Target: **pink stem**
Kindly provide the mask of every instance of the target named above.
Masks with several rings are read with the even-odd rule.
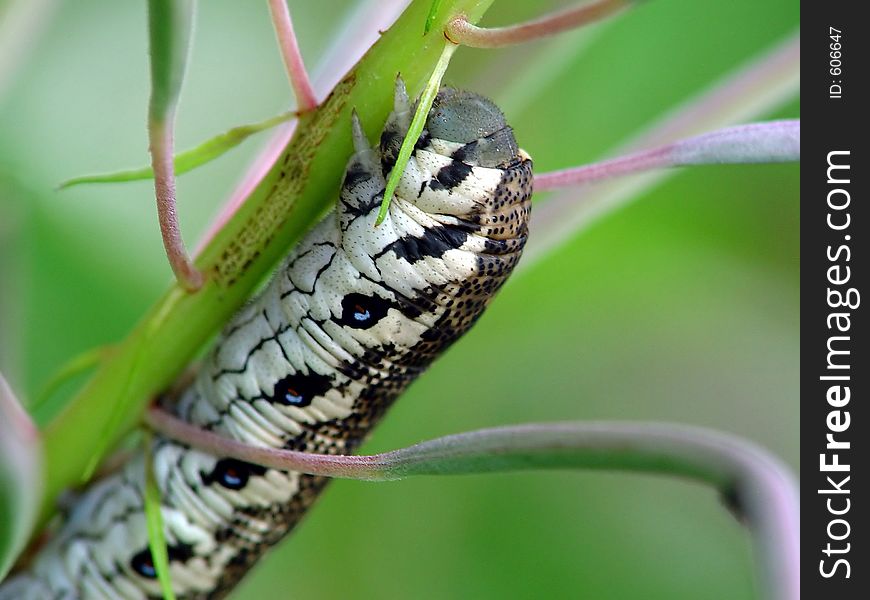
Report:
[[[269,0],[269,5],[272,18],[282,55],[297,101],[299,113],[307,112],[317,107],[318,103],[301,55],[286,0]]]
[[[149,124],[149,134],[159,221],[164,245],[171,267],[180,285],[190,292],[196,291],[202,286],[204,279],[202,273],[197,270],[189,259],[180,231],[176,209],[176,196],[173,155],[174,149],[173,129],[174,115],[171,111],[161,120],[151,120]]]
[[[372,480],[394,480],[413,475],[423,475],[496,472],[521,468],[594,468],[688,476],[736,496],[740,511],[756,538],[770,599],[795,600],[799,597],[799,498],[797,486],[787,467],[761,447],[735,436],[699,427],[662,423],[602,422],[531,424],[484,429],[442,437],[390,452],[366,456],[310,454],[249,445],[194,426],[154,406],[146,414],[146,423],[166,436],[217,456],[227,456],[266,467],[337,477]]]
[[[545,191],[579,185],[653,169],[712,163],[726,164],[797,161],[800,157],[800,120],[783,120],[730,127],[660,146],[656,148],[593,164],[534,175],[534,191]]]
[[[379,455],[367,456],[339,455],[323,455],[255,446],[229,438],[193,425],[174,416],[158,407],[152,406],[145,414],[145,423],[156,431],[170,438],[217,456],[227,456],[262,466],[276,469],[297,471],[325,476],[370,479],[384,479],[379,473],[382,459]]]
[[[706,91],[677,107],[661,118],[646,131],[613,153],[619,155],[672,142],[682,137],[696,135],[704,130],[750,119],[768,112],[792,97],[798,87],[800,56],[800,36],[794,33],[771,51],[766,51],[732,74],[728,74]],[[536,209],[532,225],[533,234],[518,268],[527,270],[541,258],[589,224],[597,217],[640,195],[643,191],[669,175],[671,171],[661,170],[646,173],[639,177],[604,182],[586,191],[581,199],[573,189],[556,192]]]
[[[603,18],[626,7],[632,3],[628,0],[600,0],[554,13],[532,21],[512,26],[497,28],[482,28],[471,24],[462,16],[456,17],[448,23],[445,33],[446,37],[457,44],[479,48],[493,48],[516,44],[534,40],[572,29]]]

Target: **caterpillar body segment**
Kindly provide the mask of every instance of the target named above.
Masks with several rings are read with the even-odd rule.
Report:
[[[186,421],[250,444],[329,454],[350,454],[362,443],[391,403],[437,356],[473,325],[517,263],[527,236],[532,177],[530,158],[519,148],[499,109],[477,94],[443,88],[439,93],[382,225],[374,227],[385,185],[411,118],[410,102],[399,82],[395,106],[375,147],[371,146],[354,116],[353,133],[355,152],[348,164],[336,207],[289,255],[267,288],[231,321],[189,386],[160,402]],[[139,451],[118,472],[86,488],[57,531],[29,566],[0,586],[0,600],[155,598],[161,595],[148,546],[143,503],[145,460],[152,461],[161,495],[172,582],[177,598],[223,598],[264,552],[282,538],[300,520],[327,482],[325,478],[281,471],[208,454],[157,436],[149,454]]]

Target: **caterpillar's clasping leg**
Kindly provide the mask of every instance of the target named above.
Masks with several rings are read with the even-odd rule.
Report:
[[[410,103],[405,84],[400,74],[398,75],[395,82],[394,103],[394,113],[398,124],[402,131],[406,132],[410,126],[412,116]]]
[[[361,124],[358,114],[354,108],[351,115],[352,127],[352,136],[355,154],[355,160],[359,161],[364,168],[369,172],[379,172],[379,166],[378,157],[374,150],[370,144]]]

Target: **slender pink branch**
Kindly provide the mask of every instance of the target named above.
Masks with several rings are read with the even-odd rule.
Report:
[[[800,120],[784,120],[729,127],[648,150],[593,164],[534,175],[534,191],[544,191],[579,185],[653,169],[714,163],[727,164],[785,162],[800,160]]]
[[[456,44],[479,48],[493,48],[527,42],[575,28],[599,20],[631,5],[632,0],[599,0],[553,13],[532,21],[507,27],[493,28],[482,28],[471,24],[462,15],[453,19],[446,25],[445,36]]]
[[[662,117],[645,131],[612,152],[617,156],[673,142],[678,139],[737,122],[750,120],[766,113],[793,97],[799,89],[800,38],[797,32],[770,50],[761,53],[736,71],[728,74],[709,89],[683,103]],[[577,190],[558,190],[536,209],[532,224],[533,234],[518,268],[528,269],[549,252],[590,224],[598,217],[639,196],[643,191],[668,177],[674,171],[658,170],[644,173],[636,177],[605,181],[585,190],[582,197],[577,197]]]
[[[281,52],[297,102],[299,112],[307,112],[317,107],[318,103],[301,55],[286,0],[268,0],[271,14]]]
[[[156,431],[168,437],[214,455],[230,457],[266,467],[334,477],[374,480],[386,479],[380,468],[383,463],[380,455],[364,456],[322,455],[250,445],[195,426],[172,415],[158,407],[150,407],[145,416],[145,423]]]
[[[701,94],[674,108],[647,131],[632,141],[631,146],[637,148],[674,140],[697,132],[700,123],[708,123],[708,128],[719,122],[723,125],[749,119],[757,115],[766,113],[793,97],[799,92],[800,68],[800,33],[795,32],[769,50],[760,53],[740,68],[726,75]]]
[[[164,245],[171,267],[179,283],[188,291],[196,291],[202,286],[204,279],[202,273],[197,270],[189,259],[180,231],[176,208],[176,196],[173,155],[174,149],[173,128],[174,114],[169,113],[161,120],[150,120],[149,125],[150,147],[159,221]]]
[[[737,506],[755,536],[771,600],[796,600],[799,596],[799,502],[796,484],[787,467],[761,447],[735,436],[699,427],[662,423],[602,422],[531,424],[477,430],[438,438],[390,452],[368,456],[320,455],[252,446],[191,425],[154,406],[146,414],[146,423],[166,436],[218,456],[227,456],[268,467],[328,476],[370,480],[394,480],[415,475],[485,473],[509,470],[587,468],[677,475],[701,481],[737,499]]]

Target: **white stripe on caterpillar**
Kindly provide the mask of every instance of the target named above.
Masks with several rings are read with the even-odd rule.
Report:
[[[348,164],[337,207],[292,252],[265,291],[234,318],[190,386],[160,402],[187,421],[250,444],[322,453],[351,453],[360,445],[391,403],[444,349],[471,327],[518,261],[527,233],[532,179],[530,158],[518,148],[501,112],[488,100],[471,93],[441,89],[383,224],[373,227],[384,189],[411,118],[402,82],[397,83],[396,105],[384,128],[378,147],[372,148],[354,120],[355,153]],[[173,585],[178,598],[219,598],[228,593],[259,556],[293,527],[328,481],[324,478],[269,469],[236,460],[216,457],[158,437],[150,456],[161,493]],[[63,525],[28,568],[0,587],[0,599],[148,598],[161,596],[148,546],[142,498],[145,454],[139,451],[119,472],[85,489]]]

